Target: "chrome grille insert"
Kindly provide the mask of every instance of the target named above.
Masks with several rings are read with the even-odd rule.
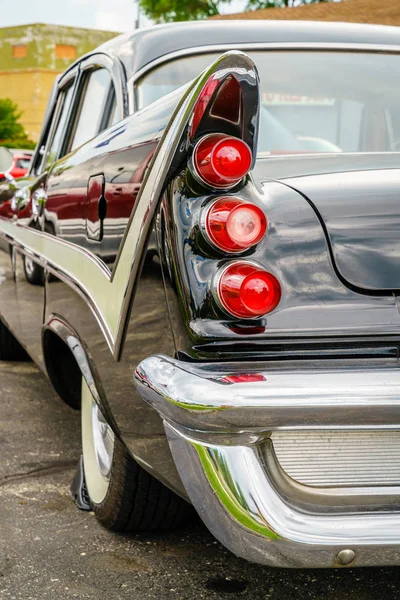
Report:
[[[400,486],[400,431],[312,431],[277,431],[272,433],[271,438],[276,456],[283,470],[293,479],[305,485],[316,487],[353,487],[376,486]]]

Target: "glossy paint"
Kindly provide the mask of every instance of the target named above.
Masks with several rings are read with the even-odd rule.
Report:
[[[135,118],[133,123],[118,124],[104,135],[96,144],[71,154],[57,164],[50,175],[47,185],[47,198],[44,216],[47,230],[52,231],[55,236],[85,249],[104,262],[111,271],[115,261],[147,167],[158,144],[146,130],[146,121],[141,126]],[[137,141],[136,145],[129,143],[134,134]]]
[[[139,30],[114,39],[102,45],[100,49],[108,54],[120,57],[127,72],[135,77],[154,67],[154,62],[167,60],[175,53],[187,51],[192,54],[195,42],[197,50],[201,47],[220,46],[221,52],[226,51],[228,45],[232,49],[240,49],[243,44],[255,45],[260,44],[267,45],[302,44],[337,44],[339,48],[347,44],[378,45],[400,45],[400,34],[397,27],[369,26],[359,24],[262,20],[236,21],[209,20],[208,21],[177,23],[157,26],[156,28]]]
[[[337,274],[345,284],[361,293],[380,294],[388,295],[392,290],[395,295],[400,288],[400,209],[399,202],[400,180],[398,168],[374,170],[338,173],[288,179],[283,182],[298,190],[308,201],[314,210],[324,229]]]
[[[282,298],[277,308],[265,317],[253,320],[250,326],[246,321],[226,317],[213,300],[211,292],[213,279],[217,271],[236,257],[236,253],[230,257],[206,244],[200,231],[199,220],[202,210],[215,199],[215,195],[194,196],[187,188],[184,171],[170,186],[168,199],[163,201],[163,209],[167,250],[163,262],[167,284],[167,295],[173,322],[178,351],[196,358],[232,357],[238,352],[240,357],[268,354],[273,343],[277,349],[296,339],[322,347],[327,345],[330,338],[349,335],[356,342],[368,336],[399,335],[400,318],[396,298],[391,294],[377,297],[358,293],[343,283],[337,274],[331,260],[328,242],[318,216],[308,201],[294,189],[280,182],[270,181],[265,183],[260,191],[250,177],[240,191],[231,192],[261,208],[269,221],[266,235],[255,248],[241,254],[255,261],[277,277],[282,289]]]
[[[40,366],[50,374],[62,371],[53,339],[62,340],[72,356],[107,421],[141,465],[184,497],[187,493],[169,450],[162,418],[152,406],[144,402],[133,386],[132,373],[142,361],[156,352],[188,361],[213,362],[284,359],[295,356],[303,363],[316,355],[355,362],[368,357],[397,360],[399,348],[400,318],[396,297],[391,294],[376,296],[359,293],[341,280],[332,264],[328,241],[318,215],[306,197],[287,183],[263,176],[260,160],[256,162],[254,171],[228,192],[258,206],[268,218],[268,232],[258,245],[240,254],[240,258],[254,260],[280,280],[282,301],[267,317],[246,321],[226,316],[215,302],[211,291],[217,272],[234,258],[211,247],[201,232],[200,214],[220,193],[197,183],[188,170],[195,141],[216,127],[224,133],[245,137],[254,155],[257,142],[259,97],[257,71],[249,57],[234,52],[220,58],[195,81],[137,113],[130,115],[71,153],[67,154],[30,182],[27,198],[15,209],[7,202],[0,207],[0,226],[2,249],[0,253],[0,314]],[[209,108],[202,116],[192,137],[191,121],[200,93],[211,77],[223,84],[227,76],[237,79],[244,108],[231,118]],[[44,285],[32,285],[26,278],[24,268],[25,255],[45,271]],[[129,55],[129,35],[110,45],[110,61],[118,50],[122,60],[137,60]],[[41,211],[32,211],[32,193],[43,190]],[[170,48],[189,43],[172,39],[178,28],[170,28]],[[128,89],[121,83],[124,108]],[[243,38],[252,36],[245,24]],[[300,28],[305,39],[309,29]],[[214,43],[220,29],[216,25]],[[389,31],[388,42],[395,34]]]
[[[200,79],[194,89],[181,90],[122,122],[55,164],[50,173],[44,173],[31,187],[32,197],[26,206],[10,219],[1,219],[2,234],[12,242],[12,258],[4,253],[7,286],[0,286],[0,299],[5,320],[37,362],[51,373],[57,370],[48,332],[55,332],[70,347],[69,339],[77,339],[84,352],[103,412],[138,461],[181,494],[185,494],[169,452],[160,418],[134,394],[131,379],[132,368],[160,345],[160,334],[167,353],[175,354],[160,265],[154,255],[157,250],[156,238],[151,227],[154,216],[158,224],[157,208],[160,195],[171,175],[186,158],[191,143],[187,136],[190,115],[200,90],[209,76],[216,74],[222,82],[225,75],[231,72],[237,76],[244,95],[254,99],[243,114],[250,143],[256,144],[258,97],[253,88],[256,84],[254,65],[242,54],[232,54],[218,60]],[[88,201],[95,203],[97,195],[105,204],[102,240],[88,237],[88,221],[93,213]],[[28,256],[48,272],[45,288],[31,285],[24,277],[23,256]],[[15,306],[8,305],[8,286],[24,303],[14,324],[7,320],[8,315],[15,316]],[[32,211],[32,199],[41,190],[41,210]],[[178,113],[160,142],[171,113],[179,102]],[[198,131],[200,135],[212,116],[206,115]],[[28,298],[33,307],[31,313],[27,312]],[[45,352],[42,345],[41,332],[46,340]],[[140,267],[144,260],[144,267],[139,281]],[[31,326],[27,326],[24,319],[31,319]],[[146,246],[150,252],[146,261]],[[226,127],[233,126],[227,119]]]

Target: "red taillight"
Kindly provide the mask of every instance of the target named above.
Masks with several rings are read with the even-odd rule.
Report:
[[[209,78],[201,92],[195,106],[193,117],[190,129],[189,137],[192,139],[196,131],[210,101],[216,89],[220,83],[220,79],[216,78]]]
[[[255,245],[262,239],[265,234],[267,226],[267,220],[263,212],[259,207],[238,198],[230,197],[223,197],[214,202],[207,210],[204,221],[204,227],[206,234],[211,242],[219,249],[229,252],[240,252]]]
[[[272,311],[279,303],[281,296],[281,288],[279,283],[275,276],[265,270],[260,266],[247,262],[236,262],[231,264],[222,271],[218,278],[216,289],[217,299],[225,310],[230,314],[237,317],[246,318],[251,318],[260,317]]]
[[[250,148],[243,140],[223,134],[211,134],[202,138],[195,147],[193,154],[193,159],[194,175],[202,182],[214,188],[226,189],[234,186],[247,174],[251,166],[252,156]]]

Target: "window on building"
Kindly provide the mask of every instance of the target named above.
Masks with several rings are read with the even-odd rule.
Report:
[[[55,55],[57,59],[63,59],[72,60],[76,59],[77,55],[77,51],[76,47],[72,45],[56,44],[55,49]]]
[[[12,48],[12,52],[13,58],[19,59],[28,57],[27,56],[27,46],[25,45],[14,45]]]

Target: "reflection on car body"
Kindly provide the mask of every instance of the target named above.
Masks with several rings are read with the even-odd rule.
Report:
[[[191,502],[214,535],[236,554],[263,564],[290,567],[398,564],[398,455],[400,444],[396,414],[400,399],[399,346],[400,318],[398,309],[400,216],[398,197],[400,118],[398,83],[400,34],[396,28],[333,24],[237,21],[165,25],[118,37],[73,64],[55,83],[28,176],[14,182],[2,179],[0,190],[0,358],[15,358],[27,352],[46,373],[63,400],[82,413],[82,460],[72,490],[81,509],[91,507],[102,524],[113,530],[140,531],[170,527],[188,518]]]

